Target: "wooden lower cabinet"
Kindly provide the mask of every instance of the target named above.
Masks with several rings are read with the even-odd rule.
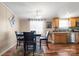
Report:
[[[69,34],[67,33],[56,33],[52,34],[54,35],[54,43],[68,43]]]
[[[79,32],[76,32],[76,43],[79,43]]]

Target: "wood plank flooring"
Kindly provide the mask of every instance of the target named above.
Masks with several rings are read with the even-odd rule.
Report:
[[[79,56],[79,44],[53,44],[49,43],[49,50],[43,42],[42,47],[43,53],[42,51],[43,56]],[[16,47],[14,47],[8,51],[2,55],[5,56],[16,56],[12,54],[14,53],[18,53],[15,51],[17,51]],[[40,51],[41,50],[38,50],[38,54]],[[19,54],[23,53],[24,52],[20,52]],[[38,47],[39,47],[39,46],[38,45]],[[19,55],[18,54],[18,56],[19,56]]]

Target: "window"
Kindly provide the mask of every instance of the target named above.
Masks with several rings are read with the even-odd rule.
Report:
[[[43,32],[43,27],[44,29],[43,25],[44,27],[44,21],[31,20],[30,23],[30,31],[34,30],[35,31],[37,32],[35,33],[42,34]]]
[[[62,19],[60,20],[59,21],[59,28],[62,29],[68,29],[70,26],[70,21],[69,20],[65,20],[64,18],[64,20]]]

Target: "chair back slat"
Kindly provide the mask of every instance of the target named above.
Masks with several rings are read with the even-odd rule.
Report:
[[[50,33],[48,31],[46,34],[46,39],[48,39]]]

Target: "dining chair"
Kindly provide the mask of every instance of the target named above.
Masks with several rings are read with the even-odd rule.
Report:
[[[35,35],[31,32],[24,32],[24,57],[26,55],[26,51],[27,51],[31,50],[28,48],[32,48],[33,50],[32,49],[33,52],[33,56],[36,49],[36,41],[35,41],[33,36]],[[32,47],[29,46],[33,45],[32,46]]]
[[[31,31],[31,33],[33,34],[33,38],[35,39],[36,42],[36,35],[35,37],[36,31]]]
[[[40,48],[41,50],[41,46],[43,39],[45,41],[47,48],[49,48],[48,45],[48,39],[50,32],[49,34],[48,30],[45,36],[41,36],[40,39]]]
[[[17,32],[15,31],[16,36],[17,40],[17,43],[16,48],[19,46],[21,46],[21,42],[22,43],[24,39],[23,32]]]

